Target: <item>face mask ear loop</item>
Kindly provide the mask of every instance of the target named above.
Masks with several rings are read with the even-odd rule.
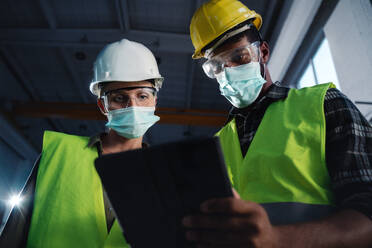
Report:
[[[262,65],[263,65],[263,77],[266,81],[266,64],[265,63],[261,63],[261,52],[259,49],[259,64]]]

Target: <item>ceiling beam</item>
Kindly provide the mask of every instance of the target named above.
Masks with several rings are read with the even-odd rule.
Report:
[[[54,102],[26,102],[28,103],[13,102],[12,114],[17,115],[35,118],[59,118],[85,120],[106,120],[106,117],[100,113],[96,104],[68,103]],[[222,126],[226,120],[227,111],[209,110],[181,109],[163,107],[165,108],[157,108],[156,113],[160,118],[159,123],[174,124],[205,126]]]
[[[270,69],[271,78],[275,81],[282,81],[287,71],[290,67],[290,64],[302,42],[305,35],[313,20],[322,1],[320,0],[316,0],[312,1],[293,1],[287,17],[282,26],[276,42],[274,50],[271,53],[268,65]]]
[[[86,93],[86,89],[82,87],[81,83],[82,81],[79,76],[75,69],[72,65],[70,58],[67,54],[66,47],[56,47],[56,50],[62,60],[63,64],[64,64],[68,74],[71,78],[70,82],[79,94],[85,104],[89,101]],[[57,27],[57,22],[51,6],[49,1],[45,0],[39,0],[39,4],[41,8],[50,29],[55,30]],[[68,126],[64,126],[60,121],[61,120],[54,119],[53,124],[60,130],[67,131]]]
[[[181,53],[193,53],[193,47],[188,34],[181,34],[162,32],[145,31],[131,30],[124,33],[119,29],[57,29],[53,30],[47,29],[8,29],[0,28],[0,46],[9,45],[38,46],[61,47],[96,47],[100,48],[109,43],[125,38],[142,43],[152,49],[156,49],[157,51]]]
[[[115,0],[115,8],[117,16],[117,19],[119,24],[120,30],[124,31],[125,29],[123,20],[121,12],[120,0]]]
[[[115,3],[115,4],[117,15],[118,20],[120,25],[120,29],[123,31],[129,31],[130,29],[130,23],[128,7],[128,1],[126,0],[116,0]]]
[[[57,27],[56,19],[55,18],[52,7],[50,5],[50,1],[44,0],[39,0],[39,4],[45,17],[47,22],[50,29],[56,29]]]

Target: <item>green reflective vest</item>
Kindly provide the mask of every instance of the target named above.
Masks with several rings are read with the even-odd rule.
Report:
[[[243,199],[261,203],[267,211],[273,224],[284,224],[310,220],[323,217],[331,213],[333,200],[329,177],[325,160],[325,131],[324,98],[327,90],[335,85],[329,83],[301,89],[291,89],[285,99],[272,103],[267,109],[247,152],[244,158],[241,151],[235,120],[231,121],[219,131],[216,135],[220,137],[221,144],[230,178],[234,187]]]
[[[94,167],[94,161],[98,155],[96,147],[87,147],[89,138],[48,131],[44,134],[42,155],[39,165],[35,192],[34,207],[28,239],[27,247],[43,248],[70,247],[129,247],[126,243],[119,225],[116,219],[109,233],[107,231],[103,197],[103,191],[100,179]]]

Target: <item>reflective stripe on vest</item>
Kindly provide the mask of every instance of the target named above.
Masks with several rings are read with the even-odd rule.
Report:
[[[320,219],[329,215],[334,211],[334,207],[330,205],[314,204],[309,204],[289,202],[280,202],[278,203],[263,203],[261,204],[267,212],[270,220],[273,225],[288,224],[309,221],[313,220]]]
[[[48,247],[129,247],[126,243],[121,230],[116,219],[108,235],[107,229],[103,198],[102,186],[98,175],[94,167],[94,161],[98,155],[96,147],[87,147],[89,138],[47,131],[44,133],[43,145],[43,149],[38,171],[35,193],[34,207],[28,239],[27,247],[43,248]]]
[[[329,177],[325,161],[325,133],[324,98],[326,91],[334,85],[330,83],[302,89],[291,89],[285,99],[272,103],[267,109],[254,137],[244,158],[242,154],[236,127],[234,119],[220,130],[216,135],[220,137],[221,144],[230,178],[233,185],[243,199],[261,203],[284,203],[284,205],[269,205],[273,206],[282,206],[278,209],[268,208],[270,217],[279,214],[283,215],[278,219],[287,219],[290,223],[292,218],[291,210],[294,203],[303,203],[296,206],[296,212],[308,215],[310,206],[323,205],[328,209],[333,201]],[[300,216],[292,219],[301,220]],[[297,210],[303,206],[303,211]],[[289,211],[282,211],[288,207]],[[301,218],[306,219],[307,215]]]

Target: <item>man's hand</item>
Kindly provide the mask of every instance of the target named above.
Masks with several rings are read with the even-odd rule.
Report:
[[[186,233],[186,238],[190,241],[197,244],[197,247],[242,247],[246,248],[255,247],[263,247],[267,248],[280,247],[315,247],[319,248],[342,247],[372,247],[372,222],[368,217],[355,210],[347,209],[341,210],[323,219],[295,224],[278,226],[272,226],[265,210],[259,204],[239,199],[236,191],[235,198],[226,198],[212,199],[205,202],[201,205],[201,214],[193,216],[188,216],[183,219],[183,225],[189,229]]]
[[[246,201],[236,198],[229,197],[209,200],[200,205],[202,214],[193,216],[188,216],[183,219],[183,223],[185,227],[190,228],[186,233],[186,238],[190,241],[198,244],[198,247],[261,247],[270,248],[275,246],[278,237],[275,229],[270,222],[267,214],[263,207],[256,203]]]

